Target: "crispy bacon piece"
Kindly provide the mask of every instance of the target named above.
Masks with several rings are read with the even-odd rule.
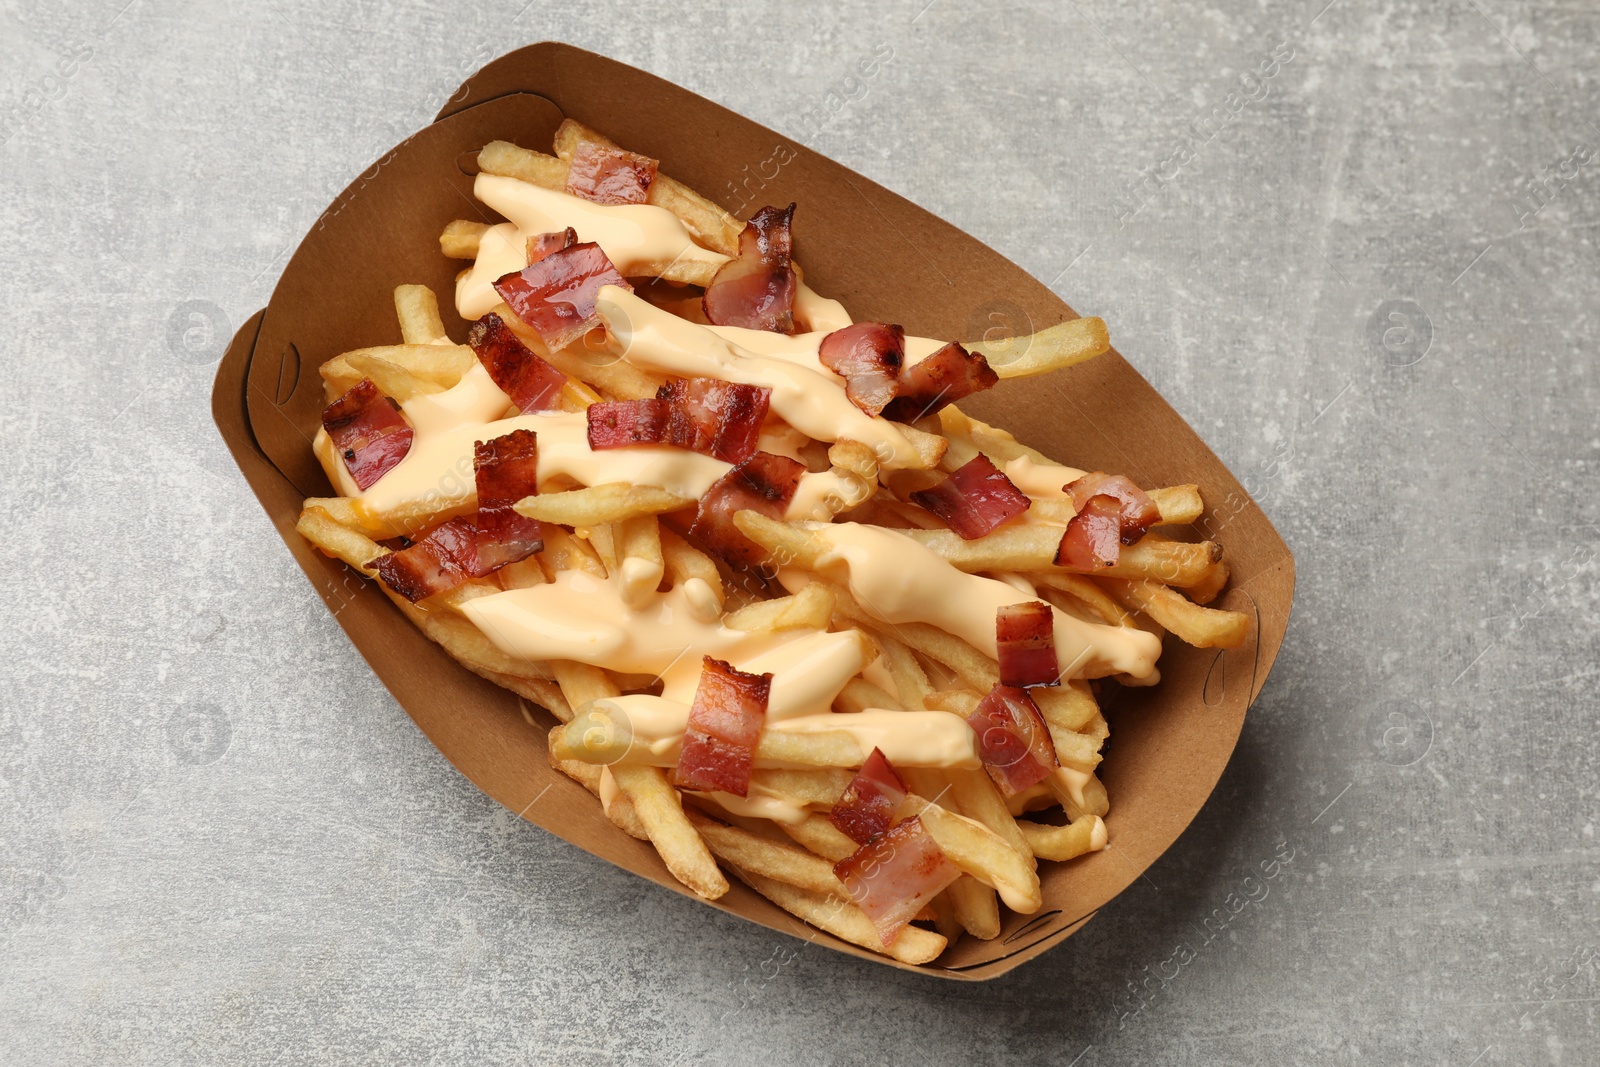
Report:
[[[906,784],[902,781],[882,749],[874,748],[828,815],[828,820],[857,845],[863,845],[888,829],[900,804],[906,797]]]
[[[979,753],[986,770],[1005,795],[1012,796],[1040,782],[1059,767],[1059,761],[1042,715],[1026,690],[1001,684],[988,693],[967,720],[977,735]]]
[[[1160,522],[1160,510],[1151,497],[1125,476],[1094,472],[1085,475],[1063,487],[1070,495],[1075,508],[1081,510],[1090,499],[1096,496],[1111,496],[1120,503],[1119,536],[1122,544],[1131,545],[1140,539],[1149,527]]]
[[[667,443],[709,455],[725,462],[738,463],[756,451],[761,426],[767,415],[771,391],[768,387],[729,382],[711,378],[690,378],[670,381],[658,389],[657,398],[668,402],[670,414]]]
[[[569,162],[566,192],[602,204],[642,204],[646,202],[649,189],[659,171],[657,160],[596,141],[586,140],[580,142]]]
[[[322,416],[322,423],[358,488],[364,492],[402,460],[409,451],[413,440],[413,431],[392,399],[382,394],[371,380],[365,378],[327,407]]]
[[[1114,496],[1096,495],[1087,499],[1067,526],[1062,536],[1054,562],[1058,566],[1089,572],[1114,566],[1120,558],[1122,505]]]
[[[593,403],[587,410],[588,438],[591,450],[642,444],[661,444],[693,450],[730,463],[738,463],[754,453],[770,399],[770,388],[703,378],[673,380],[660,388],[655,399]]]
[[[1054,625],[1053,608],[1040,600],[999,607],[996,616],[999,673],[1002,685],[1010,687],[1055,686],[1060,685],[1060,674],[1053,633]]]
[[[793,304],[798,282],[791,260],[792,250],[791,224],[795,206],[791,204],[785,209],[765,206],[753,217],[740,234],[738,256],[718,270],[704,294],[702,305],[711,324],[788,333],[794,332]]]
[[[901,367],[896,398],[883,410],[884,417],[903,422],[913,422],[973,393],[990,388],[997,383],[998,377],[981,354],[970,353],[957,343],[952,342],[918,362]]]
[[[478,503],[474,576],[483,576],[500,567],[526,558],[543,549],[541,522],[519,515],[513,506],[523,498],[537,493],[537,437],[532,430],[516,430],[511,433],[474,446],[474,466]]]
[[[604,401],[592,404],[586,410],[588,443],[591,451],[645,444],[660,444],[665,442],[670,418],[670,406],[667,401],[657,398],[620,401]]]
[[[566,376],[526,346],[496,313],[489,313],[469,327],[467,340],[494,382],[510,399],[520,413],[557,409],[561,391],[568,380]]]
[[[904,329],[899,325],[865,322],[844,327],[827,335],[820,343],[819,358],[823,365],[846,379],[846,396],[867,415],[878,416],[895,397],[904,360]]]
[[[605,285],[616,285],[631,291],[631,287],[596,243],[576,244],[552,251],[521,271],[505,275],[495,282],[495,288],[519,319],[537,332],[549,349],[559,349],[578,339],[599,321],[596,309],[597,292]]]
[[[705,791],[718,790],[746,797],[754,754],[765,718],[772,675],[744,673],[724,662],[705,655],[674,781],[679,788]]]
[[[733,523],[733,517],[739,510],[752,510],[775,519],[782,517],[797,488],[806,468],[798,460],[757,450],[718,480],[700,500],[696,517],[688,533],[731,565],[753,569],[764,559],[764,551],[741,532]]]
[[[834,872],[849,892],[852,900],[872,920],[884,945],[890,945],[917,913],[961,874],[915,815],[882,832],[835,865]]]
[[[437,526],[420,540],[406,548],[379,558],[374,565],[381,579],[399,594],[414,602],[458,586],[472,577],[477,565],[476,527],[472,518],[457,518]]]
[[[955,533],[963,539],[972,540],[986,535],[1005,522],[1025,512],[1031,504],[1030,498],[1019,490],[986,456],[979,454],[935,486],[911,494],[912,501],[945,521]]]
[[[547,233],[528,238],[526,244],[526,256],[529,265],[536,263],[553,253],[572,246],[577,243],[577,235],[575,229],[568,227],[564,231]]]

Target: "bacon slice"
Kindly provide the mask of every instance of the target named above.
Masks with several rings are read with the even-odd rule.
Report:
[[[682,789],[710,791],[717,790],[746,797],[755,750],[765,718],[772,675],[746,673],[708,655],[702,660],[702,672],[690,713],[679,762],[675,772],[675,784]]]
[[[786,209],[765,206],[753,217],[740,234],[738,256],[719,269],[704,293],[703,304],[707,317],[712,324],[788,333],[794,332],[793,304],[798,282],[791,260],[792,248],[791,225],[795,205],[791,203]]]
[[[558,409],[561,392],[568,380],[566,376],[526,346],[496,313],[489,313],[469,327],[467,340],[494,382],[510,399],[520,413]]]
[[[979,754],[988,773],[1005,795],[1012,796],[1040,782],[1060,765],[1046,725],[1041,714],[1026,690],[1001,684],[988,693],[967,720],[977,734]]]
[[[1089,572],[1114,566],[1120,558],[1122,504],[1113,496],[1097,495],[1087,499],[1064,530],[1054,562],[1058,566]]]
[[[1000,607],[996,614],[996,628],[999,672],[1002,685],[1010,687],[1055,686],[1060,685],[1060,674],[1053,633],[1053,610],[1046,602],[1034,601]]]
[[[616,285],[631,291],[631,287],[596,243],[578,243],[553,251],[521,271],[505,275],[495,282],[495,288],[519,319],[536,331],[549,349],[559,349],[578,339],[599,322],[596,306],[597,293],[604,285]]]
[[[895,397],[904,360],[904,329],[899,325],[865,322],[844,327],[827,335],[820,343],[819,358],[823,365],[846,379],[846,396],[867,415],[878,416]]]
[[[982,537],[1029,508],[1031,500],[985,456],[981,453],[934,487],[910,494],[912,501],[945,521],[959,537],[970,540]]]
[[[1070,495],[1075,508],[1081,510],[1089,500],[1096,496],[1111,496],[1120,503],[1119,537],[1123,545],[1131,545],[1140,539],[1149,527],[1160,522],[1160,510],[1151,497],[1125,476],[1094,472],[1085,475],[1063,487]]]
[[[649,189],[659,171],[657,160],[596,141],[585,140],[580,142],[569,162],[566,192],[602,204],[641,204],[646,202]]]
[[[898,808],[909,790],[880,749],[874,748],[831,811],[829,817],[832,824],[858,844],[864,844],[889,829]]]
[[[591,450],[598,450],[648,444],[660,444],[665,442],[670,419],[670,406],[667,401],[655,398],[621,401],[604,401],[592,404],[586,410],[588,443]]]
[[[513,507],[519,500],[537,493],[537,437],[532,430],[516,430],[511,433],[474,446],[474,466],[478,503],[474,576],[483,576],[500,567],[529,557],[543,549],[541,522],[518,514]]]
[[[873,922],[884,944],[890,945],[916,914],[961,874],[917,818],[912,816],[873,838],[833,867],[854,901]]]
[[[918,362],[901,368],[896,397],[883,411],[884,417],[903,422],[913,422],[973,393],[990,388],[997,383],[998,377],[981,354],[970,353],[957,343],[952,342]]]
[[[472,518],[456,518],[436,527],[420,540],[406,548],[379,558],[374,564],[380,578],[398,593],[413,603],[460,585],[472,577],[477,565],[476,527]]]
[[[687,532],[731,565],[747,568],[756,567],[764,558],[764,550],[746,537],[733,523],[733,517],[739,510],[753,510],[774,519],[781,519],[806,469],[798,460],[757,450],[717,481],[700,500],[695,520]]]
[[[738,463],[755,452],[761,427],[769,408],[771,390],[767,387],[728,382],[712,378],[691,378],[670,381],[658,390],[657,398],[668,402],[670,413],[667,443],[709,455],[725,462]]]
[[[577,243],[577,235],[575,229],[568,227],[564,231],[547,233],[528,238],[526,244],[526,257],[530,266],[556,252],[572,246]]]
[[[594,403],[587,409],[588,439],[592,450],[643,444],[661,444],[693,450],[735,464],[754,453],[770,401],[770,388],[704,378],[676,380],[661,387],[654,399]]]
[[[371,380],[365,378],[324,410],[322,423],[358,488],[364,492],[402,460],[409,451],[413,440],[413,431],[392,399],[382,394]]]

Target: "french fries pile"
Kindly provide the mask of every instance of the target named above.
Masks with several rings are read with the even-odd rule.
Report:
[[[933,961],[963,933],[991,940],[1001,933],[1001,904],[1023,914],[1040,907],[1039,860],[1064,862],[1105,846],[1109,799],[1096,773],[1108,728],[1096,697],[1111,680],[1064,677],[1058,685],[1030,689],[1063,772],[1009,797],[982,767],[903,767],[898,770],[909,793],[895,818],[916,818],[960,874],[887,943],[834,868],[859,848],[829,817],[869,755],[849,733],[763,731],[755,748],[751,786],[805,812],[800,820],[775,821],[727,811],[712,794],[679,790],[668,767],[606,718],[606,700],[659,686],[655,677],[619,673],[576,660],[530,661],[508,654],[462,612],[473,599],[557,581],[562,572],[581,571],[604,583],[642,574],[659,590],[699,589],[727,630],[774,634],[858,630],[870,643],[894,690],[858,675],[843,686],[832,706],[840,716],[878,709],[971,715],[1002,679],[998,662],[959,636],[926,622],[886,624],[830,566],[821,520],[787,521],[745,509],[733,523],[775,566],[737,569],[687,535],[696,502],[655,486],[611,483],[538,492],[517,503],[516,512],[543,524],[543,551],[415,603],[378,581],[400,611],[467,668],[547,709],[560,723],[548,732],[549,763],[593,792],[618,830],[653,844],[670,872],[699,896],[714,900],[729,891],[728,873],[792,914],[844,940],[916,965]],[[1095,574],[1055,565],[1059,544],[1076,511],[1070,497],[1035,498],[1026,524],[1008,523],[980,537],[964,540],[911,498],[980,455],[996,464],[1055,462],[951,405],[903,428],[924,466],[890,470],[860,441],[811,442],[799,448],[814,470],[832,470],[857,491],[831,499],[832,519],[898,530],[960,571],[1024,582],[1043,601],[1077,620],[1164,635],[1201,647],[1233,647],[1248,635],[1245,616],[1208,607],[1229,580],[1218,544],[1181,541],[1158,530],[1197,521],[1204,505],[1195,485],[1149,489],[1160,523]],[[433,291],[408,284],[394,293],[403,343],[347,351],[320,367],[330,403],[366,380],[397,404],[452,389],[476,363],[474,349],[448,339]],[[306,499],[297,530],[323,552],[376,580],[378,560],[462,512],[451,498],[378,516],[350,496]],[[502,304],[498,316],[567,378],[558,408],[580,413],[598,402],[654,398],[668,378],[628,362],[612,338],[600,328],[562,349],[549,350]],[[1079,319],[1024,338],[970,344],[1002,378],[1042,374],[1100,354],[1109,346],[1100,319]],[[570,163],[585,141],[611,144],[595,132],[568,121],[549,156],[497,141],[479,153],[480,171],[563,190]],[[702,247],[734,256],[744,224],[679,182],[658,174],[647,201],[672,212]],[[487,226],[456,220],[439,237],[445,256],[473,259]],[[662,262],[646,273],[675,286],[705,286],[712,280],[703,263]],[[695,318],[694,289],[654,298]],[[774,580],[778,565],[805,578],[786,589]]]

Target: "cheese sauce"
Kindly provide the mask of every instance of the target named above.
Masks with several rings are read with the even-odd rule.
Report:
[[[864,610],[888,624],[927,622],[960,637],[992,659],[998,654],[994,615],[999,607],[1031,601],[1034,597],[1003,581],[962,572],[914,539],[889,529],[855,523],[817,524],[811,532],[833,546],[818,563],[818,570],[846,583]],[[1058,662],[1068,677],[1099,677],[1120,672],[1139,678],[1153,672],[1161,641],[1147,631],[1084,622],[1053,607],[1055,640]],[[787,568],[779,572],[779,581],[792,591],[809,581],[807,574]]]

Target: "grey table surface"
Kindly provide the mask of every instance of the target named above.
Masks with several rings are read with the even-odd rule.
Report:
[[[852,6],[635,4],[200,3],[11,1],[0,7],[0,288],[4,295],[0,552],[16,598],[0,638],[0,1063],[445,1062],[543,1063],[1582,1064],[1600,1063],[1600,801],[1597,797],[1597,385],[1596,6],[1588,4],[1315,0],[1150,7],[1099,0],[971,5],[942,0]],[[432,114],[465,75],[495,55],[539,39],[563,39],[661,74],[836,158],[970,231],[1109,324],[1116,342],[1260,498],[1298,557],[1298,601],[1287,644],[1215,795],[1174,849],[1063,947],[988,985],[950,984],[868,965],[720,915],[604,864],[500,809],[450,768],[374,679],[308,586],[233,467],[209,419],[208,391],[224,338],[267,300],[283,262],[336,190]]]

